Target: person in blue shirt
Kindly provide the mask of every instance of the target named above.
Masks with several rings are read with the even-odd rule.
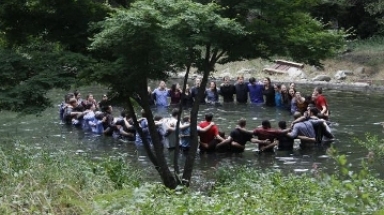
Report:
[[[276,84],[274,87],[275,93],[275,104],[277,108],[281,108],[285,107],[283,105],[282,99],[281,86],[280,84]]]
[[[217,84],[213,81],[210,82],[210,86],[206,91],[206,103],[210,104],[214,104],[218,103],[219,97],[218,91],[216,85]]]
[[[90,127],[91,125],[92,133],[97,134],[103,134],[104,130],[103,123],[104,122],[106,118],[105,118],[103,113],[99,111],[98,110],[95,114],[95,116],[94,120],[89,122]]]
[[[262,104],[264,103],[263,94],[263,89],[264,87],[262,82],[256,82],[256,79],[253,77],[249,79],[248,88],[249,92],[250,102],[253,104]]]
[[[169,92],[167,88],[166,90],[166,85],[164,81],[160,81],[159,87],[155,89],[152,93],[155,103],[157,107],[167,107],[169,106],[168,101]]]
[[[90,122],[93,122],[95,118],[95,114],[94,112],[95,108],[94,104],[87,104],[87,105],[83,107],[87,110],[89,110],[89,112],[84,115],[83,118],[82,125],[82,129],[85,131],[92,131],[92,127],[90,126]]]
[[[139,121],[139,125],[142,130],[144,137],[148,142],[151,146],[152,142],[152,140],[150,134],[148,126],[148,123],[145,112],[144,110],[141,110],[141,114],[142,118],[137,121]],[[136,146],[142,146],[144,142],[139,133],[140,132],[136,132],[136,136],[135,141]]]
[[[190,130],[190,126],[189,126],[182,129],[180,131],[180,147],[183,152],[189,151],[190,146],[191,142]],[[186,125],[190,123],[190,117],[187,116],[183,118],[183,124]]]

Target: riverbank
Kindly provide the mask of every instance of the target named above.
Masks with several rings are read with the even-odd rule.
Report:
[[[241,61],[231,62],[223,65],[219,64],[216,65],[216,70],[211,77],[212,80],[220,80],[226,76],[230,77],[234,82],[238,76],[242,75],[246,79],[253,77],[260,79],[264,77],[270,77],[273,83],[287,83],[294,82],[300,86],[312,87],[317,86],[322,86],[327,89],[364,92],[382,92],[384,88],[384,38],[378,37],[367,39],[368,40],[348,42],[344,52],[332,58],[322,61],[323,69],[314,66],[306,65],[300,71],[296,71],[290,74],[271,74],[267,72],[263,72],[264,68],[272,67],[275,62],[261,59],[256,59]],[[190,76],[192,79],[200,76],[194,72]],[[175,78],[180,78],[185,74],[182,72],[176,75]],[[271,59],[280,59],[278,56]]]

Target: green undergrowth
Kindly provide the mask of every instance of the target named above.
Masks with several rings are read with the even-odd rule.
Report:
[[[65,152],[53,152],[31,149],[21,143],[11,149],[0,149],[0,214],[106,214],[110,215],[131,214],[241,214],[383,214],[384,202],[384,181],[371,176],[366,168],[354,173],[348,170],[348,163],[345,156],[334,153],[334,157],[339,169],[338,173],[331,175],[324,174],[316,168],[307,174],[299,175],[286,175],[273,170],[266,171],[248,167],[223,168],[216,170],[216,180],[206,192],[198,192],[181,186],[174,190],[170,190],[158,183],[145,182],[143,177],[144,171],[139,171],[131,167],[123,156],[119,157],[108,157],[102,160],[94,161],[87,157]]]

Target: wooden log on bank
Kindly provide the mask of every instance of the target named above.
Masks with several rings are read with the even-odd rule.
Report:
[[[281,60],[275,60],[276,65],[277,64],[288,65],[294,67],[300,68],[304,68],[304,64],[300,63],[293,62],[289,61]]]
[[[270,68],[264,68],[262,71],[269,74],[270,75],[282,75],[287,74],[287,71],[283,70],[276,69]]]

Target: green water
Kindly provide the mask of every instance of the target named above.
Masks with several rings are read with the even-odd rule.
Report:
[[[78,129],[61,125],[58,119],[58,107],[55,106],[46,110],[41,116],[18,116],[13,113],[1,112],[0,119],[0,135],[4,146],[14,145],[11,140],[17,139],[26,142],[36,148],[48,148],[52,150],[64,150],[88,156],[95,159],[109,155],[123,154],[127,156],[127,162],[135,165],[139,168],[147,169],[151,172],[151,164],[142,149],[137,149],[133,143],[123,143],[110,137],[97,136],[85,133]],[[336,138],[334,145],[340,153],[347,155],[352,169],[358,169],[361,161],[366,155],[367,151],[352,141],[353,136],[363,138],[367,131],[384,139],[383,128],[376,123],[384,120],[384,113],[382,109],[383,95],[333,91],[325,91],[331,111],[331,121],[337,124],[331,128]],[[307,151],[295,150],[293,154],[282,153],[272,154],[257,154],[255,145],[248,142],[245,153],[234,155],[223,154],[203,155],[198,155],[194,177],[197,181],[210,176],[218,166],[228,166],[245,165],[256,168],[275,168],[288,172],[297,173],[310,171],[314,163],[325,172],[332,172],[336,167],[334,161],[327,156],[324,148],[317,148]],[[260,125],[261,120],[268,119],[272,122],[272,127],[277,127],[277,122],[281,120],[291,121],[292,119],[288,112],[272,108],[250,105],[225,104],[217,107],[207,106],[200,106],[199,118],[202,119],[205,112],[213,112],[215,122],[221,130],[229,134],[230,130],[234,128],[238,119],[242,117],[247,119],[247,129],[253,129]],[[82,89],[83,96],[88,92],[92,92],[98,100],[104,92],[98,87]],[[53,91],[50,96],[54,100],[55,104],[59,104],[64,94],[64,91]],[[380,161],[371,167],[379,174],[384,170]],[[114,108],[115,116],[118,116],[119,108]],[[166,154],[171,160],[171,154]],[[161,114],[166,115],[163,111]]]

